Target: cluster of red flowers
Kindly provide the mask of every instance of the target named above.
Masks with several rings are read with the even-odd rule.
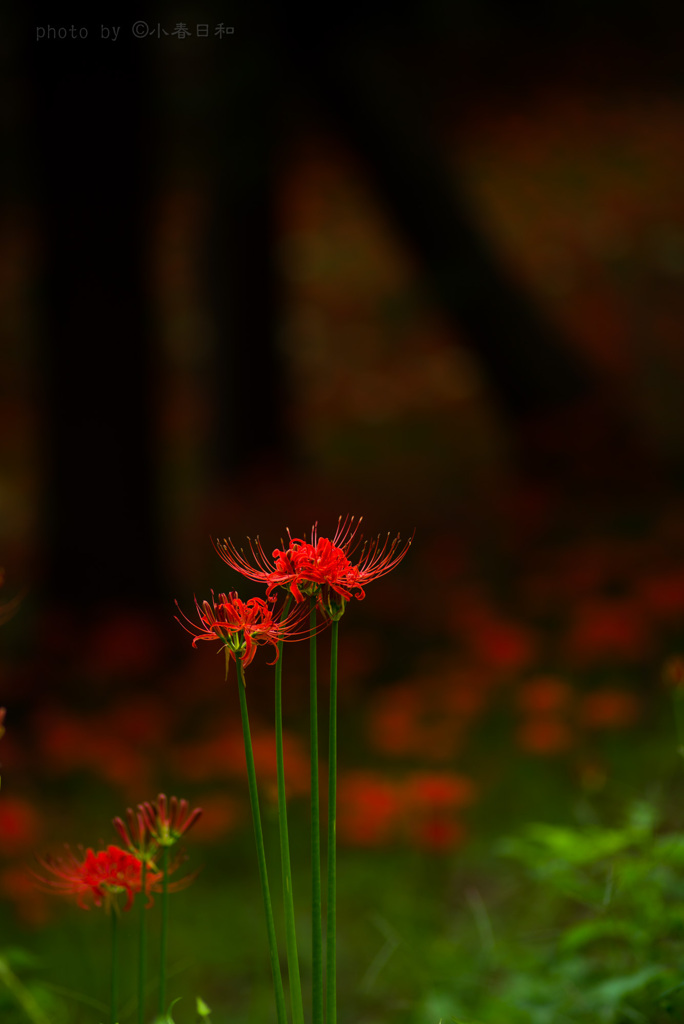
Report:
[[[406,837],[413,846],[437,852],[452,849],[465,838],[466,829],[459,813],[476,799],[476,787],[469,777],[450,772],[417,772],[397,777],[374,771],[357,771],[348,773],[340,778],[338,795],[339,803],[338,832],[340,840],[358,846],[377,847]]]
[[[66,857],[47,856],[39,862],[54,877],[38,879],[39,884],[48,890],[56,893],[76,896],[78,905],[87,910],[88,900],[92,900],[95,906],[110,905],[113,897],[121,893],[126,893],[125,911],[130,909],[135,895],[142,891],[143,860],[113,844],[96,853],[90,847],[78,858],[68,847]],[[157,889],[162,877],[161,871],[148,870],[145,879],[145,893],[148,897]]]
[[[195,602],[200,625],[194,623],[181,613],[188,625],[181,624],[194,636],[193,647],[201,640],[215,641],[219,639],[231,658],[240,657],[244,666],[248,666],[253,659],[258,646],[269,644],[275,649],[275,661],[278,657],[278,645],[281,641],[294,639],[304,634],[297,629],[301,623],[301,615],[296,611],[278,620],[268,602],[258,598],[242,601],[234,591],[227,595],[221,592],[216,599],[212,591],[212,601]]]
[[[47,856],[38,860],[49,877],[35,875],[38,885],[46,891],[76,897],[78,905],[87,910],[89,900],[98,907],[110,908],[118,895],[126,894],[125,911],[131,908],[135,895],[143,892],[151,903],[152,894],[160,890],[163,874],[156,866],[154,858],[159,847],[172,845],[195,824],[202,812],[198,807],[190,813],[188,802],[172,797],[169,802],[164,794],[160,794],[155,804],[149,803],[140,804],[135,812],[130,807],[127,812],[128,826],[119,818],[115,818],[113,824],[127,848],[111,845],[96,853],[92,848],[84,849],[78,857],[67,845],[65,857]],[[182,888],[192,880],[192,876],[187,876],[168,887],[175,890]]]
[[[277,661],[279,643],[309,636],[308,626],[303,625],[306,611],[303,605],[305,597],[313,597],[326,620],[339,619],[352,596],[363,600],[367,583],[390,572],[406,554],[412,540],[401,546],[399,537],[382,541],[380,537],[364,544],[358,533],[361,520],[355,522],[353,517],[344,520],[340,517],[333,540],[318,536],[317,524],[312,528],[310,541],[288,535],[288,545],[273,551],[270,561],[258,540],[249,542],[254,564],[229,540],[217,541],[215,547],[222,559],[233,569],[247,578],[266,585],[266,600],[255,598],[243,602],[235,592],[213,596],[211,601],[195,602],[199,623],[193,622],[182,613],[179,622],[194,636],[193,647],[201,640],[220,641],[230,658],[239,657],[245,666],[251,662],[258,646],[269,644],[274,648]],[[271,604],[274,590],[279,587],[286,589],[295,601],[295,609],[287,615],[276,614]],[[357,564],[352,564],[351,557],[360,545]]]
[[[268,597],[277,586],[287,588],[297,603],[303,602],[305,596],[315,596],[320,608],[332,618],[339,617],[346,603],[354,596],[362,600],[365,596],[364,587],[370,582],[390,572],[404,557],[410,545],[410,539],[402,548],[399,535],[393,539],[388,536],[383,544],[380,537],[366,543],[357,535],[362,520],[355,522],[353,516],[344,520],[340,517],[333,540],[318,536],[317,524],[313,525],[310,541],[300,538],[293,538],[288,530],[288,545],[272,551],[273,561],[269,561],[258,539],[249,545],[256,565],[252,565],[230,540],[216,541],[216,550],[228,565],[248,578],[266,584]],[[352,564],[351,557],[360,545],[357,565]]]

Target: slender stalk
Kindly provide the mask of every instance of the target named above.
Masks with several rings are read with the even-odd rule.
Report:
[[[287,1017],[270,894],[258,796],[256,776],[247,707],[243,667],[241,657],[237,654],[236,659],[241,716],[246,758],[249,791],[256,845],[259,873],[265,914],[278,1024],[287,1024]]]
[[[141,873],[141,892],[139,922],[139,944],[138,983],[138,1024],[144,1024],[145,1010],[146,956],[147,952],[146,943],[146,903],[147,899],[146,892],[147,862],[143,857]]]
[[[289,982],[293,1024],[304,1024],[304,1016],[296,935],[290,853],[285,782],[282,717],[282,666],[284,642],[280,641],[278,645],[279,656],[275,666],[275,721],[277,768],[278,812],[284,910]],[[283,617],[288,613],[292,595],[288,595],[283,610]]]
[[[160,983],[158,1008],[159,1016],[163,1018],[166,1001],[166,977],[167,955],[168,921],[168,876],[169,846],[162,846],[161,868],[162,872],[161,921],[160,961],[159,974]]]
[[[310,746],[311,768],[311,884],[312,910],[312,1024],[323,1024],[323,973],[320,835],[319,764],[318,733],[317,676],[316,604],[316,600],[313,596],[310,600]]]
[[[111,1024],[117,1024],[118,1018],[118,990],[119,986],[118,969],[118,961],[119,957],[118,948],[118,909],[113,900],[110,907],[111,927],[111,977],[110,1000],[110,1020]]]
[[[336,1024],[337,1003],[336,998],[336,806],[337,784],[337,694],[338,620],[333,620],[331,631],[330,711],[329,728],[328,844],[327,907],[326,992],[326,1024]]]

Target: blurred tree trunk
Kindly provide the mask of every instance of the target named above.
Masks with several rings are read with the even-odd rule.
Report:
[[[351,5],[326,32],[309,8],[307,15],[283,9],[280,29],[290,56],[290,73],[297,76],[303,93],[312,97],[323,124],[340,133],[362,160],[377,197],[421,264],[429,286],[462,340],[475,352],[502,409],[515,419],[585,395],[593,383],[590,370],[512,280],[492,250],[455,175],[448,172],[445,157],[438,154],[404,83],[382,76],[388,49],[407,44],[413,20],[404,10],[403,24],[396,16],[378,26],[363,17],[357,5]]]
[[[278,71],[281,53],[269,17],[248,2],[231,7],[231,24],[236,25],[236,38],[226,41],[215,71],[214,91],[215,115],[212,159],[215,188],[209,258],[211,302],[219,337],[215,399],[217,412],[216,463],[225,477],[235,472],[264,473],[291,454],[286,409],[289,388],[278,340],[280,294],[277,258],[276,207],[282,125],[281,88]]]
[[[154,461],[151,322],[146,280],[146,229],[152,128],[149,84],[145,67],[150,43],[133,39],[129,28],[136,17],[125,4],[115,17],[122,30],[118,41],[100,39],[99,17],[86,19],[90,38],[45,41],[34,45],[30,57],[33,91],[34,153],[43,261],[39,314],[42,341],[41,368],[44,391],[44,452],[47,487],[45,514],[45,589],[50,598],[74,607],[126,602],[149,604],[159,595],[161,585]]]

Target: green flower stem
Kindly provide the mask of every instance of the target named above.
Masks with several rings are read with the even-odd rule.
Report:
[[[337,671],[338,649],[338,620],[333,620],[331,630],[330,712],[329,725],[329,753],[328,828],[327,926],[326,974],[326,1024],[336,1024],[336,827],[337,765]]]
[[[249,791],[256,845],[259,872],[267,929],[278,1024],[287,1024],[287,1017],[270,894],[258,796],[256,776],[247,707],[244,675],[241,656],[237,654],[236,659],[241,716],[246,758]]]
[[[161,863],[162,877],[161,918],[160,962],[159,971],[159,995],[158,1010],[160,1018],[164,1016],[166,997],[167,940],[168,936],[168,878],[169,846],[165,845],[162,849]]]
[[[146,893],[147,861],[143,858],[141,873],[141,890],[139,924],[139,939],[138,988],[138,1024],[144,1024],[145,1010],[146,956],[147,952],[146,943],[146,907],[147,897]]]
[[[110,1000],[110,1020],[111,1024],[117,1024],[118,1018],[118,990],[119,986],[118,971],[118,963],[119,955],[118,948],[119,944],[118,939],[118,908],[113,901],[110,907],[111,927],[111,977]]]
[[[283,899],[286,933],[286,942],[291,1006],[294,1024],[304,1024],[304,1016],[295,923],[287,812],[284,765],[282,714],[282,666],[284,642],[281,640],[278,645],[279,656],[275,666],[275,721],[277,768],[278,812],[282,875]],[[283,617],[288,613],[292,595],[288,595],[283,608]]]
[[[311,881],[312,907],[312,1024],[323,1024],[323,974],[322,929],[321,867],[320,852],[320,817],[317,682],[316,600],[313,596],[310,600],[310,746],[311,768]]]

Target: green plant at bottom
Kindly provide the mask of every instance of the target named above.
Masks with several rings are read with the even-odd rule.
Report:
[[[522,867],[524,875],[515,904],[506,909],[506,924],[492,922],[497,953],[476,979],[481,991],[471,993],[469,1004],[478,1020],[516,1024],[669,1024],[684,1018],[684,833],[658,832],[655,810],[647,803],[637,803],[630,810],[625,824],[618,828],[592,827],[576,828],[536,823],[501,842],[500,853]],[[476,1024],[465,1009],[453,1018],[460,1024]]]

